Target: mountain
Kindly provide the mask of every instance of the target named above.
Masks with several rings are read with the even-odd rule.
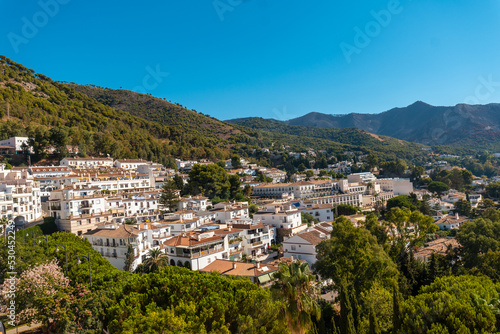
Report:
[[[73,145],[89,155],[109,155],[115,158],[142,158],[172,165],[171,157],[223,159],[229,157],[233,143],[249,138],[242,131],[228,124],[168,102],[146,95],[127,91],[88,87],[86,88],[54,81],[3,56],[0,56],[0,140],[16,135],[26,135],[35,138],[37,158],[42,158],[44,149],[51,145],[64,151],[66,145]],[[106,104],[97,101],[91,94],[99,91],[106,92]],[[95,96],[103,100],[104,96]]]
[[[181,105],[148,95],[125,90],[58,82],[0,55],[0,140],[16,135],[28,136],[33,139],[35,152],[32,162],[46,158],[45,150],[50,146],[55,146],[59,158],[66,155],[66,145],[78,146],[82,154],[108,156],[115,158],[141,158],[156,161],[168,166],[174,166],[173,158],[194,159],[207,158],[213,160],[226,159],[234,154],[261,159],[259,148],[277,148],[303,152],[310,148],[336,154],[351,151],[362,154],[372,151],[378,152],[380,157],[396,154],[403,158],[411,159],[422,154],[421,146],[392,138],[376,135],[355,128],[337,129],[300,128],[286,125],[274,120],[270,125],[258,124],[254,118],[248,118],[244,124],[231,124],[186,108]]]
[[[354,113],[343,115],[332,115],[313,112],[301,117],[282,122],[289,125],[297,125],[324,128],[344,128],[355,127],[379,135],[389,136],[408,141],[431,145],[449,145],[470,148],[483,148],[500,150],[500,104],[474,105],[460,104],[449,107],[435,106],[419,101],[403,108],[395,108],[379,114],[360,114]]]
[[[289,125],[279,121],[256,117],[252,118],[245,118],[227,121],[233,124],[259,131],[264,131],[275,134],[279,134],[282,136],[294,136],[299,140],[302,138],[314,138],[314,141],[331,141],[344,144],[346,149],[350,148],[359,151],[378,151],[387,154],[395,153],[398,157],[413,157],[422,153],[422,149],[423,145],[409,142],[386,136],[378,135],[354,127],[339,129],[330,129],[307,126]]]

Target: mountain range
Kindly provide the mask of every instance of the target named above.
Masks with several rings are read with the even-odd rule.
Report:
[[[424,102],[418,101],[408,106],[401,108],[396,108],[377,114],[367,114],[353,113],[342,115],[333,115],[315,112],[309,113],[303,116],[285,121],[267,120],[271,122],[280,122],[287,125],[333,129],[341,129],[354,127],[378,135],[382,135],[397,138],[402,140],[430,145],[448,145],[474,149],[480,148],[500,151],[500,104],[475,105],[459,104],[455,106],[433,106]],[[228,120],[229,123],[239,124],[248,123],[249,118]]]

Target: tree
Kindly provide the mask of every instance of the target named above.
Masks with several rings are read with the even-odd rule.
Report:
[[[341,205],[337,205],[335,210],[336,210],[338,216],[345,215],[343,216],[353,215],[357,213],[357,209],[354,206],[346,204],[339,204]]]
[[[486,277],[462,276],[449,276],[438,278],[431,284],[422,288],[418,296],[410,297],[402,306],[402,320],[401,331],[407,333],[427,333],[438,327],[442,330],[438,333],[479,333],[486,332],[491,333],[497,331],[496,325],[497,321],[496,314],[499,310],[495,302],[499,297],[499,287]]]
[[[470,222],[464,223],[459,230],[456,237],[461,246],[460,253],[466,268],[473,268],[478,262],[478,255],[485,254],[490,250],[494,252],[500,250],[500,221],[494,222],[480,218]]]
[[[167,209],[171,212],[176,211],[178,206],[179,200],[177,193],[176,186],[175,182],[173,180],[169,180],[163,184],[162,191],[159,202]]]
[[[498,182],[492,182],[487,185],[485,189],[486,189],[486,191],[489,196],[494,198],[497,199],[500,197],[500,181],[496,181]]]
[[[315,218],[310,214],[306,212],[301,212],[301,218],[302,224],[306,224],[309,226],[319,223],[319,220]]]
[[[470,202],[464,199],[460,199],[454,203],[455,208],[454,211],[454,212],[459,214],[460,215],[470,217],[472,212],[472,207]]]
[[[134,250],[131,244],[128,244],[127,249],[127,253],[126,251],[125,258],[124,271],[131,272],[132,270],[133,263],[134,259]]]
[[[374,154],[371,152],[370,152],[367,157],[367,158],[366,162],[370,169],[371,170],[377,166],[378,164],[378,157]]]
[[[275,281],[271,287],[271,291],[274,298],[282,303],[281,316],[286,322],[289,328],[292,333],[305,333],[312,323],[311,317],[314,316],[319,319],[321,313],[320,308],[316,300],[318,296],[319,292],[315,282],[316,278],[310,271],[309,264],[306,262],[302,263],[298,260],[289,265],[285,264],[280,264],[279,270],[274,275]]]
[[[221,167],[215,164],[205,165],[195,164],[189,174],[189,181],[184,190],[184,192],[193,195],[203,194],[211,199],[218,197],[222,199],[229,199],[231,185],[228,173]]]
[[[231,165],[233,169],[239,169],[243,166],[242,165],[240,161],[240,156],[236,155],[233,155],[231,158]]]
[[[153,272],[157,271],[159,269],[167,266],[168,264],[168,256],[159,249],[154,248],[156,249],[153,249],[149,250],[147,257],[143,264],[144,264],[144,268],[146,273]]]
[[[378,324],[377,318],[373,306],[370,305],[369,308],[369,329],[368,334],[380,334],[380,330]]]
[[[96,320],[93,311],[93,300],[95,296],[86,288],[78,284],[74,287],[70,285],[70,280],[63,274],[55,259],[51,261],[32,266],[22,272],[19,278],[12,278],[15,282],[16,292],[15,296],[9,292],[10,284],[4,284],[3,289],[0,293],[0,299],[4,306],[11,301],[15,302],[18,317],[21,322],[32,323],[36,322],[41,323],[45,330],[50,333],[63,333],[80,331],[84,329],[90,331],[99,329],[99,324]]]
[[[397,333],[401,330],[402,314],[401,306],[400,301],[400,296],[399,289],[397,283],[398,282],[393,282],[393,333]]]
[[[427,189],[432,192],[438,194],[438,196],[441,196],[445,191],[449,190],[449,186],[446,184],[442,182],[438,181],[433,181],[431,182],[430,182]]]
[[[342,282],[339,290],[340,294],[340,334],[356,334],[356,329],[354,323],[353,312],[348,291],[348,287],[346,283]]]
[[[371,212],[373,213],[368,214],[366,217],[365,221],[363,223],[364,227],[373,235],[377,238],[377,240],[378,244],[383,246],[386,243],[388,236],[387,237],[386,227],[381,224],[380,223],[375,213]]]
[[[399,195],[388,200],[387,203],[387,210],[389,210],[394,207],[398,207],[401,208],[405,207],[411,210],[416,210],[417,206],[415,202],[413,202],[409,195]]]
[[[8,226],[10,222],[8,218],[4,216],[0,218],[0,225],[2,228],[2,233],[4,237],[4,241],[6,245],[7,243],[7,226]]]
[[[317,258],[314,268],[324,279],[328,278],[332,279],[335,286],[339,289],[343,280],[353,286],[357,294],[369,289],[375,281],[379,281],[387,283],[397,275],[397,270],[395,265],[380,245],[378,245],[376,238],[368,231],[364,229],[354,227],[353,223],[344,217],[339,217],[332,224],[331,238],[321,242],[316,246]]]

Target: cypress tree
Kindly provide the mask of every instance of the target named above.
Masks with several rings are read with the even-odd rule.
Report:
[[[134,252],[133,248],[131,244],[128,244],[126,256],[125,254],[125,260],[124,271],[132,271],[132,267],[134,259]]]
[[[402,322],[401,316],[402,310],[401,312],[400,297],[397,282],[394,282],[393,287],[393,333],[395,334],[400,332],[401,330],[401,320]]]
[[[360,309],[356,296],[355,289],[353,286],[350,290],[350,299],[352,307],[352,314],[354,323],[354,327],[357,333],[358,332],[360,331],[360,325],[361,321],[360,317],[361,317],[360,313]]]
[[[341,308],[340,313],[340,334],[355,334],[356,332],[354,325],[354,321],[352,313],[352,308],[349,300],[349,296],[345,282],[342,282],[340,289],[340,304]]]
[[[378,325],[378,320],[377,322],[376,314],[374,310],[373,305],[370,305],[369,310],[369,330],[368,334],[380,334],[380,329]]]

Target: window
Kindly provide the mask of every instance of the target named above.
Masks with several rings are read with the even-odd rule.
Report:
[[[292,245],[291,248],[292,252],[294,250],[296,250],[296,246],[294,245]]]

